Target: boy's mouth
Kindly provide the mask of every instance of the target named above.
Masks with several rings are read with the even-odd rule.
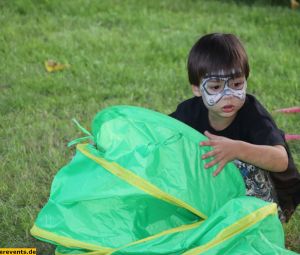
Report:
[[[226,105],[222,107],[222,111],[226,113],[230,113],[231,112],[234,110],[234,105]]]

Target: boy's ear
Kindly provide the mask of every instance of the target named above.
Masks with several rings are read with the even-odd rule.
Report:
[[[192,85],[192,90],[194,95],[198,97],[202,96],[201,95],[200,87],[195,85]]]

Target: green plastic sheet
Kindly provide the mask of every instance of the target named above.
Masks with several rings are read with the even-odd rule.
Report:
[[[207,161],[200,158],[209,148],[199,146],[199,142],[206,140],[205,136],[188,126],[166,115],[139,107],[127,106],[114,106],[99,112],[92,121],[92,134],[88,136],[94,142],[78,144],[74,158],[57,173],[53,181],[49,200],[40,212],[31,231],[32,235],[41,240],[57,245],[56,254],[112,254],[116,255],[127,254],[231,254],[296,254],[284,248],[284,236],[282,226],[278,218],[276,204],[268,203],[256,198],[245,196],[245,186],[239,171],[232,163],[228,163],[220,174],[214,178],[212,174],[215,168],[205,169],[204,165]]]

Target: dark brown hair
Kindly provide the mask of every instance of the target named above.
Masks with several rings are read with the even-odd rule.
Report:
[[[240,74],[245,75],[246,79],[248,78],[250,70],[248,62],[248,58],[245,50],[242,44],[238,38],[232,34],[215,33],[211,34],[208,34],[200,38],[194,45],[190,51],[187,65],[190,84],[199,86],[202,79],[205,75],[215,73],[221,70],[230,73],[234,70],[240,70]]]

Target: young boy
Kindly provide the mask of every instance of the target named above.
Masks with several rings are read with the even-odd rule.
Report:
[[[211,150],[202,157],[212,160],[204,166],[208,168],[217,165],[217,169],[212,175],[217,176],[228,161],[234,161],[243,176],[246,185],[247,195],[255,196],[271,202],[277,202],[279,206],[279,213],[281,221],[287,221],[300,201],[300,176],[296,168],[284,137],[284,133],[278,129],[270,115],[254,96],[246,94],[247,80],[250,70],[247,55],[239,39],[231,34],[214,33],[206,35],[199,39],[191,49],[188,59],[188,74],[194,97],[179,104],[176,110],[171,116],[189,125],[207,136],[209,140],[201,143],[200,146],[211,146]]]

